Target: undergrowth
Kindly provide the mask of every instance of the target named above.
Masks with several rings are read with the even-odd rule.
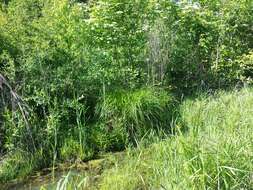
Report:
[[[143,148],[141,147],[136,150],[130,150],[124,161],[116,164],[114,168],[103,173],[101,181],[99,185],[99,189],[121,190],[132,189],[232,189],[253,189],[253,119],[252,115],[253,93],[252,89],[245,89],[239,92],[235,92],[227,93],[221,92],[211,97],[201,97],[196,100],[188,100],[184,101],[180,108],[181,120],[177,125],[178,129],[178,134],[164,141],[156,143],[149,148]],[[187,126],[188,130],[186,133],[180,133],[180,128],[182,125]]]
[[[34,140],[39,148],[34,152],[30,153],[29,147],[26,150],[18,149],[20,140],[16,140],[22,138],[23,142],[31,142],[25,135],[26,131],[25,125],[21,125],[15,128],[12,123],[12,119],[10,114],[5,119],[5,126],[9,135],[8,142],[8,147],[12,153],[6,155],[2,162],[0,162],[0,184],[15,179],[22,179],[45,167],[49,167],[56,168],[57,164],[66,162],[70,163],[86,161],[96,158],[108,151],[112,152],[124,150],[127,146],[137,146],[137,142],[142,138],[148,134],[159,135],[159,128],[167,128],[169,132],[169,123],[174,102],[173,97],[163,90],[154,88],[143,88],[139,90],[125,91],[119,90],[107,95],[99,101],[96,107],[96,118],[93,122],[89,122],[84,119],[86,110],[77,103],[70,103],[67,105],[73,109],[73,117],[76,117],[76,127],[73,124],[65,125],[67,119],[64,112],[59,109],[55,110],[51,110],[52,114],[48,116],[47,122],[47,126],[34,126]]]

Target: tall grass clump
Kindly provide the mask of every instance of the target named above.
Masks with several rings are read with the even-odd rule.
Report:
[[[136,143],[136,140],[152,130],[157,130],[168,126],[169,119],[172,115],[172,111],[173,98],[165,91],[160,89],[150,88],[142,88],[142,89],[130,91],[120,90],[111,93],[101,100],[97,107],[97,112],[99,116],[104,128],[107,128],[107,131],[114,131],[119,135],[123,142],[127,143],[132,142]]]
[[[31,153],[20,150],[16,150],[16,151],[11,152],[3,158],[0,159],[0,188],[2,184],[5,184],[3,182],[9,181],[15,179],[23,179],[25,178],[35,170],[45,167],[46,164],[43,155],[42,151],[37,151],[36,153],[32,154]]]
[[[245,89],[240,91],[227,93],[221,92],[208,98],[203,96],[196,100],[185,100],[180,108],[181,120],[177,125],[177,128],[184,126],[188,127],[188,131],[184,134],[180,133],[172,137],[165,141],[156,143],[149,148],[141,148],[129,151],[124,161],[116,164],[114,168],[105,172],[104,173],[99,186],[102,189],[120,190],[133,189],[218,189],[253,189],[253,119],[252,115],[253,93],[253,89]]]

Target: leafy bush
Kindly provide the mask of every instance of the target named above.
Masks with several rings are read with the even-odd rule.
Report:
[[[207,88],[220,88],[234,85],[237,72],[233,72],[238,68],[234,63],[238,56],[248,52],[252,49],[252,44],[253,36],[250,28],[252,17],[251,11],[252,5],[246,0],[239,1],[228,1],[223,3],[215,1],[210,2],[206,1],[198,1],[190,2],[182,1],[176,4],[167,2],[160,3],[154,8],[158,14],[154,17],[154,24],[150,26],[147,51],[149,60],[148,65],[148,74],[150,82],[161,83],[169,85],[181,92],[190,94],[193,90]]]
[[[225,65],[220,65],[219,72],[218,70],[218,75],[223,78],[222,82],[225,83],[227,83],[227,86],[231,86],[231,84],[235,84],[241,86],[246,85],[250,85],[252,84],[253,70],[253,64],[252,66],[253,60],[252,51],[248,52],[250,53],[246,53],[237,57],[236,59],[232,61],[233,60],[228,61]]]
[[[239,79],[244,82],[248,84],[252,84],[253,76],[253,51],[252,51],[247,54],[245,54],[238,59],[238,62],[240,67],[239,72],[240,72],[239,77],[240,77]]]

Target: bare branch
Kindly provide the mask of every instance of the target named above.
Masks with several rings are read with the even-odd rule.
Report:
[[[11,96],[14,100],[14,103],[17,104],[18,107],[22,115],[23,120],[24,120],[27,131],[31,139],[33,146],[34,150],[36,150],[35,144],[34,142],[30,128],[30,125],[27,118],[26,110],[24,109],[24,105],[23,101],[19,95],[12,89],[11,85],[10,85],[2,74],[0,74],[0,90],[3,90],[3,85],[5,85],[7,87],[10,92]]]

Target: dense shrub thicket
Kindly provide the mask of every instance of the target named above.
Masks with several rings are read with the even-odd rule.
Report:
[[[175,111],[176,100],[171,94],[190,94],[196,90],[224,88],[236,85],[240,86],[252,83],[253,72],[252,67],[252,55],[253,37],[252,32],[253,6],[250,0],[213,1],[199,0],[194,1],[142,0],[133,1],[119,0],[99,0],[81,1],[59,0],[9,0],[0,2],[0,142],[0,153],[12,157],[31,157],[30,169],[23,172],[22,176],[35,169],[53,164],[57,161],[76,160],[86,160],[92,158],[100,151],[112,151],[120,150],[129,145],[136,145],[137,139],[152,131],[164,130],[171,133],[171,119]],[[1,182],[22,175],[13,171],[12,175],[0,176]],[[2,168],[10,165],[6,158]],[[17,170],[21,170],[24,164],[20,164]]]

